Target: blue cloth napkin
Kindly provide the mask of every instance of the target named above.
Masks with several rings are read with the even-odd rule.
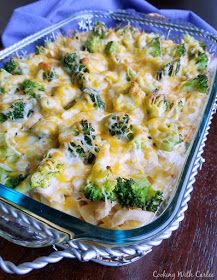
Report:
[[[89,0],[41,0],[19,8],[15,10],[2,36],[2,41],[5,48],[30,35],[63,19],[70,16],[73,12],[86,9],[112,10],[119,9],[133,9],[140,12],[147,13],[152,13],[156,12],[172,19],[186,21],[192,23],[198,27],[207,31],[217,34],[217,31],[194,13],[186,10],[159,10],[144,0]]]

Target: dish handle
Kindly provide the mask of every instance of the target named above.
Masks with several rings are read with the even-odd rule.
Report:
[[[16,244],[27,247],[41,247],[48,246],[61,243],[71,239],[73,239],[73,234],[69,234],[60,229],[56,229],[55,226],[45,224],[43,221],[39,221],[36,217],[34,217],[29,213],[21,209],[17,209],[17,208],[2,200],[1,197],[0,204],[0,236]]]

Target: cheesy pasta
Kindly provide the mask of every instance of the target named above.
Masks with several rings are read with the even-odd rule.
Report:
[[[186,156],[186,151],[193,138],[208,92],[207,68],[209,57],[205,44],[186,34],[179,44],[156,34],[142,32],[129,25],[115,29],[109,29],[102,23],[96,22],[92,31],[85,33],[76,33],[71,37],[59,37],[55,42],[47,42],[45,46],[37,46],[35,53],[21,59],[13,58],[4,64],[0,72],[0,183],[26,194],[39,201],[64,212],[98,226],[115,229],[130,229],[146,224],[153,220],[163,200],[167,198],[175,187]]]

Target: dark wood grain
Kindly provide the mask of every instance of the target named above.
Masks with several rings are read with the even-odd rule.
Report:
[[[86,280],[91,279],[110,280],[124,280],[128,279],[132,280],[171,279],[217,279],[217,213],[216,209],[217,201],[217,116],[214,117],[206,145],[204,156],[206,161],[197,178],[191,200],[184,220],[177,231],[173,233],[170,239],[163,241],[161,245],[154,248],[152,252],[137,262],[125,267],[118,268],[104,267],[94,263],[82,263],[75,260],[66,259],[56,264],[49,265],[41,270],[36,271],[24,276],[9,275],[0,271],[0,280],[20,279],[27,280],[45,279],[48,280]],[[193,9],[215,26],[217,26],[217,0],[203,0],[163,1],[151,0],[152,3],[165,8],[180,8]],[[52,248],[33,249],[29,249],[14,245],[0,238],[0,255],[7,259],[16,263],[20,263],[26,261],[30,261],[40,256],[49,254]],[[205,275],[199,275],[202,277],[196,277],[195,273],[210,273],[211,278]],[[164,274],[164,277],[153,277],[153,273],[156,275]],[[13,1],[21,5],[26,1]],[[185,277],[181,277],[181,273],[186,273]],[[0,8],[2,3],[6,1],[1,1]]]

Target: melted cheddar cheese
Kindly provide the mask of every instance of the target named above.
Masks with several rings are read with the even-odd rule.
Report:
[[[47,42],[45,47],[37,47],[36,53],[22,59],[15,58],[5,64],[0,73],[0,182],[53,207],[90,223],[104,227],[118,229],[128,229],[143,225],[153,220],[158,206],[153,208],[153,197],[147,195],[144,205],[132,201],[132,197],[139,199],[135,193],[129,198],[126,193],[124,198],[115,189],[118,177],[120,184],[145,181],[152,193],[161,193],[159,203],[170,195],[174,189],[185,159],[187,148],[191,142],[207,96],[207,66],[209,55],[206,51],[204,45],[187,35],[179,45],[156,34],[142,32],[128,25],[118,29],[97,28],[97,23],[92,32],[76,34],[72,37],[60,37],[54,42]],[[92,192],[91,187],[97,186],[97,194]],[[88,184],[90,193],[85,193],[85,189]]]

